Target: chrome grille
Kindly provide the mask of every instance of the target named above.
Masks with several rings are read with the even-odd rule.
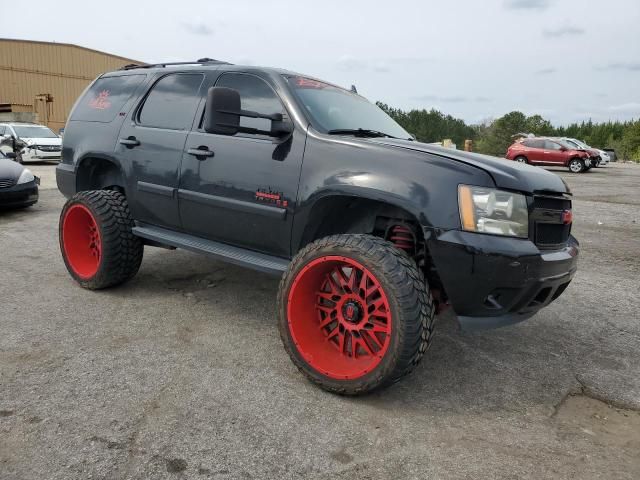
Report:
[[[60,146],[52,145],[42,145],[35,147],[39,150],[45,152],[56,152],[61,151],[61,147]]]

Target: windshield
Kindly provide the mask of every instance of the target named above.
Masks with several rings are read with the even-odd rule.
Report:
[[[388,136],[404,139],[411,139],[411,135],[378,107],[362,97],[354,93],[326,83],[304,77],[290,76],[287,79],[295,94],[308,113],[315,128],[326,133],[333,131],[358,130],[378,132]]]
[[[578,148],[585,149],[585,148],[589,148],[587,144],[576,139],[568,139],[567,141],[578,146]]]
[[[566,148],[573,150],[578,149],[582,149],[582,147],[576,144],[576,143],[569,140],[557,140],[555,141]]]
[[[19,138],[59,138],[53,131],[46,127],[42,126],[13,126],[14,131]]]

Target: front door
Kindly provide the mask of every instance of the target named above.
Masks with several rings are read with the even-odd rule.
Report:
[[[545,140],[545,147],[544,151],[545,157],[545,163],[551,165],[555,165],[564,166],[566,159],[566,155],[563,150],[561,145],[553,141]]]
[[[282,257],[290,256],[290,236],[306,133],[297,129],[288,137],[276,138],[263,135],[239,133],[232,136],[205,133],[199,126],[188,135],[182,162],[180,186],[178,193],[183,230],[187,233]],[[281,113],[287,117],[287,112],[278,96],[266,80],[251,74],[228,72],[217,78],[214,84],[238,90],[241,97],[241,108],[266,114]],[[269,120],[242,117],[240,125],[270,131]],[[197,116],[200,124],[205,105],[203,101]],[[210,80],[207,86],[213,86]]]
[[[141,105],[131,113],[131,118],[126,120],[120,132],[115,151],[122,163],[130,168],[128,175],[129,180],[127,194],[130,198],[129,204],[134,218],[143,222],[175,229],[180,228],[177,194],[181,161],[187,136],[192,127],[196,111],[200,98],[200,88],[204,78],[204,73],[176,73],[163,76],[154,84]]]

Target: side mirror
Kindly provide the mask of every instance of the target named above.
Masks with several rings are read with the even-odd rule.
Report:
[[[563,151],[567,151],[567,148],[563,146],[561,146],[560,149],[560,151],[565,152]]]
[[[15,159],[17,158],[17,154],[14,152],[6,152],[5,155],[8,159]]]
[[[208,133],[227,135],[234,135],[239,132],[267,135],[274,137],[279,137],[287,135],[293,132],[293,124],[288,120],[284,120],[282,113],[265,114],[241,109],[241,99],[238,90],[225,87],[212,87],[208,90],[204,116],[203,129]],[[261,118],[271,120],[271,130],[264,130],[248,127],[240,126],[240,117]]]
[[[273,115],[279,119],[272,119],[272,122],[270,135],[275,137],[279,137],[291,134],[293,131],[293,126],[292,122],[283,118],[282,114],[277,114]]]
[[[241,101],[239,91],[224,87],[211,87],[208,91],[205,109],[205,115],[203,127],[206,133],[210,133],[226,135],[234,135],[239,132],[241,109]]]

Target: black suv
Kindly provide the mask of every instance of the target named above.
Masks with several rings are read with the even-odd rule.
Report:
[[[577,270],[578,242],[570,235],[572,218],[569,187],[555,174],[530,166],[420,143],[381,110],[356,93],[310,77],[278,69],[236,66],[204,58],[198,62],[127,67],[97,78],[77,102],[66,125],[61,164],[57,167],[58,189],[69,198],[60,216],[59,237],[63,258],[71,276],[85,288],[98,289],[122,283],[135,275],[141,264],[144,245],[183,248],[282,277],[277,300],[280,334],[292,361],[310,379],[333,393],[358,394],[395,382],[414,368],[432,340],[435,312],[451,304],[463,328],[489,328],[525,320],[561,295]]]

